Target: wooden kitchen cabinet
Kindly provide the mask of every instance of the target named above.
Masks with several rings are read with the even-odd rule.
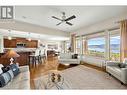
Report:
[[[24,48],[37,48],[38,46],[38,41],[37,40],[33,40],[29,41],[25,39],[27,38],[16,38],[11,40],[5,39],[4,40],[4,48],[17,48],[17,44],[25,44]]]
[[[27,40],[24,38],[16,38],[16,43],[26,43]]]
[[[16,48],[16,39],[8,40],[9,39],[4,39],[4,48]]]
[[[32,41],[27,41],[26,46],[26,48],[37,48],[38,45],[38,41],[34,40],[30,40]]]

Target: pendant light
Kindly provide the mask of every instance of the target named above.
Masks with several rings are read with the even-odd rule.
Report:
[[[11,30],[8,30],[9,32],[8,40],[12,40],[11,34]]]
[[[29,38],[28,36],[28,41],[31,41],[30,32],[28,34]]]
[[[40,42],[40,35],[38,35],[38,42]]]

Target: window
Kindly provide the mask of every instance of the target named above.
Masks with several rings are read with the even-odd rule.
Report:
[[[103,31],[98,33],[85,35],[82,36],[82,40],[79,40],[79,38],[76,38],[76,53],[80,53],[82,48],[82,54],[90,56],[98,57],[103,59],[115,61],[120,61],[120,29],[115,29],[113,30],[112,28],[112,31],[108,31],[110,30],[103,32]]]
[[[120,35],[118,31],[115,32],[118,34],[111,33],[110,36],[110,60],[116,61],[120,61]]]
[[[67,40],[65,43],[65,53],[69,52],[70,44],[69,40],[68,42]]]
[[[97,38],[92,38],[87,40],[88,46],[87,54],[93,56],[104,58],[105,48],[105,37],[95,37]]]
[[[76,38],[76,53],[79,54],[80,54],[81,45],[80,40],[79,38]]]

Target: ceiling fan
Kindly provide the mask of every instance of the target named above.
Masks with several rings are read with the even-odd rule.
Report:
[[[64,22],[69,25],[72,26],[73,24],[67,21],[69,21],[77,17],[74,15],[73,15],[70,17],[66,18],[65,12],[62,12],[62,18],[60,18],[53,16],[52,17],[52,18],[62,21],[60,23],[56,24],[57,26],[63,23]]]

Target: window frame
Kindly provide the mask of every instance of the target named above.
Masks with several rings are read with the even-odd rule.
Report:
[[[81,52],[81,42],[80,37],[76,37],[75,46],[75,52],[76,54],[80,54]],[[79,43],[80,45],[80,47],[78,49],[77,47]],[[79,52],[76,50],[79,49]],[[78,44],[76,43],[79,42]]]
[[[119,59],[117,60],[115,59],[115,60],[113,60],[111,59],[111,37],[116,37],[116,36],[119,36],[121,40],[120,33],[119,31],[121,31],[119,29],[114,31],[110,31],[110,33],[109,33],[109,59],[110,61],[120,61],[120,57],[121,57],[121,48],[119,44],[119,50],[120,52],[119,52]],[[120,41],[119,42],[120,42]],[[121,44],[121,43],[120,44]]]

